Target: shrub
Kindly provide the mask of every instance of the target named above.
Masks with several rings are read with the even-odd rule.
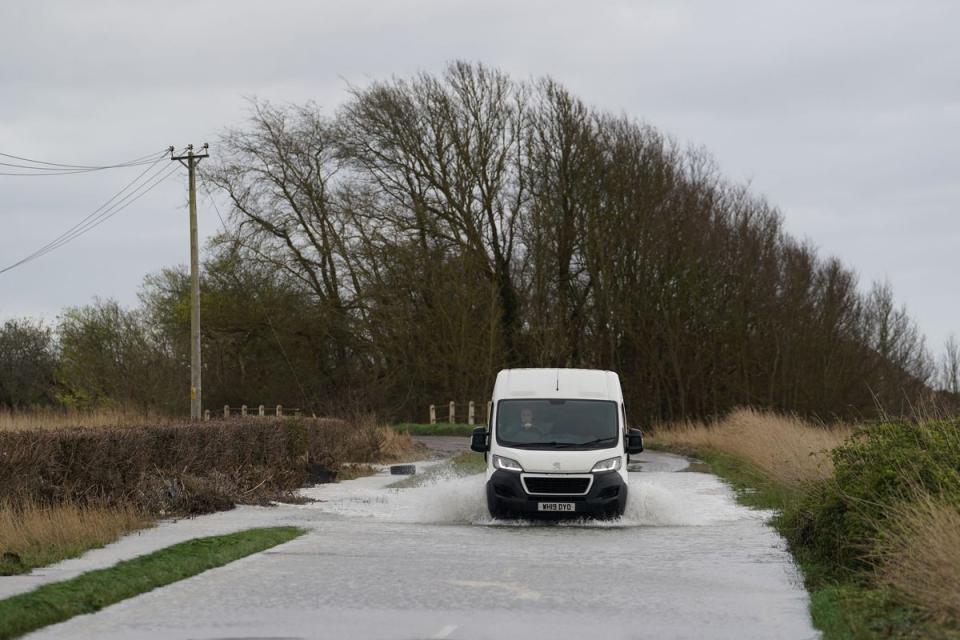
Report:
[[[0,493],[14,508],[19,504],[52,505],[65,504],[132,505],[148,514],[194,514],[229,508],[235,503],[267,503],[305,484],[309,464],[335,469],[344,461],[369,462],[380,457],[384,430],[369,419],[356,425],[339,420],[305,419],[239,418],[234,420],[124,427],[70,428],[11,431],[0,431]],[[397,443],[391,440],[390,448],[395,450]]]
[[[943,498],[954,505],[960,505],[960,420],[922,423],[896,422],[880,424],[861,429],[846,443],[833,451],[834,476],[810,490],[796,507],[784,515],[785,529],[792,541],[841,569],[860,570],[870,568],[869,556],[885,522],[898,504],[909,501],[918,489]]]

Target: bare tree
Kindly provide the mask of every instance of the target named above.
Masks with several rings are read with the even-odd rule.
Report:
[[[944,351],[940,366],[940,385],[942,389],[952,394],[960,394],[960,345],[957,340],[955,335],[951,334],[945,342]]]
[[[392,227],[396,232],[416,240],[427,255],[431,246],[447,247],[470,255],[473,263],[482,265],[488,279],[496,285],[501,309],[501,325],[508,362],[519,362],[521,317],[513,270],[516,253],[517,227],[527,208],[528,190],[523,171],[526,91],[499,71],[458,61],[450,66],[440,78],[422,74],[409,81],[378,82],[365,89],[357,89],[339,116],[344,154],[361,177],[376,186],[387,204],[379,212],[380,224]]]
[[[534,102],[528,110],[527,172],[531,195],[529,214],[523,229],[526,263],[532,273],[527,274],[530,286],[526,291],[531,310],[527,327],[535,344],[536,361],[544,365],[575,366],[582,364],[584,341],[582,337],[587,320],[586,310],[592,284],[584,253],[585,228],[590,211],[599,204],[599,177],[602,164],[594,113],[554,80],[547,79],[536,83]]]
[[[925,392],[933,369],[920,332],[885,284],[862,296],[855,272],[784,233],[781,212],[744,186],[726,181],[704,149],[684,149],[652,127],[591,109],[552,79],[521,83],[487,67],[457,61],[440,74],[379,82],[357,89],[332,121],[312,107],[277,109],[256,103],[250,129],[231,131],[225,139],[229,159],[211,175],[232,199],[240,256],[277,274],[279,290],[305,290],[328,337],[306,350],[324,364],[335,351],[333,371],[352,371],[350,388],[375,379],[363,392],[374,403],[402,414],[435,399],[431,393],[484,395],[495,368],[506,365],[585,366],[619,370],[633,415],[652,420],[718,415],[741,403],[824,416],[857,416],[874,412],[877,398],[887,410],[901,411]]]
[[[313,106],[278,108],[255,100],[249,128],[227,131],[221,145],[222,161],[203,175],[226,193],[232,205],[235,233],[220,240],[229,244],[233,242],[246,258],[268,264],[294,282],[308,295],[325,337],[324,341],[332,357],[323,359],[335,379],[350,381],[359,362],[358,345],[363,336],[355,324],[364,311],[358,293],[358,273],[354,250],[357,235],[339,193],[338,176],[342,168],[333,125]]]

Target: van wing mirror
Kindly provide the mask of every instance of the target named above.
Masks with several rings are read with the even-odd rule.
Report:
[[[484,453],[489,450],[488,433],[485,427],[477,427],[472,431],[471,450],[475,452]]]
[[[631,428],[627,430],[626,439],[626,452],[629,454],[641,453],[644,449],[643,440],[643,435],[641,430],[636,428]]]

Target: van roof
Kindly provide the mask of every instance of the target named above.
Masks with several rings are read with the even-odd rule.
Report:
[[[528,369],[507,369],[499,371],[495,384],[493,397],[494,401],[506,398],[577,398],[622,401],[622,394],[619,378],[616,372],[592,369],[546,368],[532,368]]]

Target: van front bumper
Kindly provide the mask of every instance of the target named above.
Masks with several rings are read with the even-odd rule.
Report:
[[[623,514],[626,503],[628,486],[618,472],[605,472],[595,474],[587,495],[542,494],[532,495],[527,492],[521,481],[521,473],[502,470],[496,470],[486,484],[487,503],[491,515],[495,517],[508,517],[512,515],[527,517],[555,518],[560,517],[618,517]],[[556,512],[539,510],[539,503],[574,503],[574,511]]]

